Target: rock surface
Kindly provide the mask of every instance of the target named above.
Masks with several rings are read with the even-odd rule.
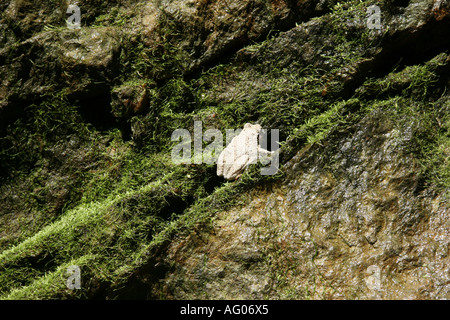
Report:
[[[450,210],[448,199],[441,195],[419,190],[416,164],[410,157],[402,156],[402,144],[409,139],[408,132],[393,129],[384,115],[375,113],[370,115],[355,127],[352,135],[344,137],[333,146],[303,149],[282,168],[290,175],[283,183],[271,189],[261,188],[252,192],[247,203],[241,208],[222,212],[216,216],[213,230],[199,236],[194,235],[171,244],[160,264],[175,265],[162,281],[161,290],[165,296],[176,299],[290,299],[294,298],[313,299],[448,299],[450,294],[449,277]],[[324,169],[325,163],[333,163],[330,169]]]
[[[69,31],[65,24],[68,2],[11,0],[0,3],[0,276],[0,299],[103,299],[126,298],[177,299],[450,299],[450,93],[450,1],[438,0],[380,1],[380,29],[368,29],[367,10],[372,1],[284,0],[78,1],[82,14],[82,29]],[[237,181],[226,181],[216,175],[217,166],[209,164],[175,165],[170,158],[172,131],[182,128],[192,131],[195,121],[201,121],[203,129],[234,130],[249,122],[280,130],[280,171],[276,176],[261,176],[258,165],[248,167]],[[80,265],[82,289],[72,290],[66,287],[67,267]],[[246,160],[224,176],[234,178],[242,173]]]

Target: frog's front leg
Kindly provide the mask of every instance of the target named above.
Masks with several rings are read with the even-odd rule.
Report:
[[[218,176],[223,176],[224,172],[224,157],[225,153],[223,152],[221,152],[218,158],[217,163],[217,168],[216,172]]]
[[[269,151],[260,147],[259,145],[258,147],[258,153],[259,157],[270,155],[271,155],[275,152],[273,151]]]
[[[258,156],[259,162],[263,165],[265,165],[271,162],[271,158],[274,153],[274,151],[269,151],[260,147],[258,147]]]

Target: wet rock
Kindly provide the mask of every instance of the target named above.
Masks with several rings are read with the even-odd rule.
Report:
[[[0,118],[4,119],[11,115],[20,113],[25,105],[31,101],[38,101],[45,95],[50,95],[64,89],[66,94],[75,98],[83,99],[108,94],[111,83],[116,73],[118,55],[120,46],[117,31],[112,28],[98,28],[94,29],[66,30],[59,32],[48,31],[35,36],[22,42],[13,49],[14,53],[13,57],[8,64],[0,66],[0,73],[2,80],[2,87],[6,90],[0,90]]]
[[[57,7],[50,0],[38,5],[27,1],[14,0],[4,4],[5,11],[0,17],[0,41],[4,46],[0,51],[0,76],[2,80],[2,90],[0,90],[0,110],[2,121],[8,123],[8,118],[14,119],[27,103],[44,95],[66,88],[69,93],[75,93],[76,99],[104,95],[121,66],[117,65],[121,43],[119,32],[114,27],[90,28],[97,22],[107,21],[106,25],[114,25],[116,19],[128,19],[121,31],[125,38],[137,39],[142,37],[144,45],[152,52],[157,52],[164,42],[173,47],[156,54],[167,55],[167,50],[173,52],[179,49],[178,58],[178,72],[187,73],[192,72],[202,65],[208,64],[224,55],[229,54],[252,41],[264,38],[271,30],[291,28],[300,19],[305,19],[329,10],[330,3],[324,0],[318,4],[313,1],[278,1],[262,2],[250,0],[233,2],[215,1],[195,1],[191,0],[151,2],[145,4],[134,1],[122,2],[120,8],[115,1],[80,3],[82,18],[82,28],[78,30],[67,30],[65,22],[68,3],[63,1]],[[157,74],[155,70],[149,70],[147,74],[157,80],[167,77],[167,70]]]
[[[156,283],[143,281],[147,297],[163,296],[178,299],[251,299],[274,298],[320,299],[450,299],[448,256],[450,234],[448,194],[421,186],[419,164],[408,152],[416,125],[412,119],[401,125],[376,108],[361,121],[322,144],[308,145],[294,155],[283,167],[286,177],[281,183],[252,190],[245,205],[217,213],[211,230],[196,229],[188,237],[175,238],[155,259],[167,268]],[[352,52],[360,55],[350,57],[335,50],[339,43],[339,38],[327,35],[335,22],[328,16],[302,23],[257,47],[247,47],[237,52],[236,62],[270,72],[276,63],[277,68],[291,68],[293,72],[311,66],[320,70],[335,87],[332,97],[349,97],[356,93],[365,97],[376,96],[386,88],[386,95],[401,93],[414,81],[408,68],[379,82],[374,87],[360,86],[368,75],[381,76],[387,74],[404,55],[406,65],[438,55],[427,66],[438,64],[444,69],[448,67],[446,54],[437,55],[443,47],[448,46],[448,36],[444,36],[441,29],[449,29],[445,9],[439,19],[431,8],[445,6],[434,1],[385,1],[383,9],[383,32],[369,31],[369,42],[353,43]],[[350,27],[340,35],[349,38],[363,28],[366,10],[347,11]],[[235,81],[231,85],[219,86],[220,94],[214,93],[219,101],[230,101],[235,92]],[[251,79],[258,89],[246,91],[241,100],[269,89],[263,78]],[[360,15],[359,23],[353,23],[352,14]],[[129,283],[141,279],[139,273]],[[153,260],[147,266],[151,274]],[[426,39],[430,31],[434,40]],[[409,52],[401,51],[403,45]],[[448,94],[441,98],[447,101]],[[416,43],[427,43],[424,47]]]
[[[53,11],[54,2],[44,1],[40,4],[17,0],[0,3],[0,130],[28,106],[54,95],[84,102],[56,119],[56,129],[47,135],[48,122],[24,122],[29,135],[21,139],[1,138],[2,150],[14,152],[2,170],[11,170],[13,161],[30,150],[40,156],[27,161],[25,171],[1,184],[3,208],[0,246],[12,248],[7,257],[24,261],[33,256],[50,260],[49,269],[41,264],[35,278],[27,276],[29,265],[12,264],[28,284],[54,272],[54,256],[64,263],[73,258],[63,242],[53,246],[53,238],[64,238],[47,228],[48,243],[37,248],[28,240],[29,251],[17,250],[16,243],[37,232],[33,218],[39,216],[39,226],[52,225],[70,201],[76,202],[84,188],[101,184],[101,197],[117,186],[120,194],[133,190],[132,195],[112,208],[97,202],[91,211],[99,214],[96,228],[83,221],[83,228],[99,231],[80,246],[79,237],[67,240],[80,256],[92,252],[91,243],[98,245],[92,266],[92,286],[82,293],[90,297],[124,297],[180,299],[449,299],[449,194],[423,182],[424,174],[413,147],[422,124],[405,112],[401,121],[390,117],[383,111],[403,108],[400,99],[421,106],[442,137],[448,128],[447,121],[449,56],[444,51],[449,45],[449,1],[382,1],[382,28],[367,31],[367,2],[305,1],[202,1],[198,0],[120,1],[93,1],[86,4],[82,30],[64,29],[64,1]],[[238,205],[217,212],[207,220],[177,234],[189,207],[207,195],[219,198],[241,182],[219,182],[214,169],[196,165],[179,169],[167,164],[165,139],[154,139],[173,126],[188,126],[192,118],[206,118],[211,126],[260,121],[293,134],[285,136],[282,178],[247,188],[246,198]],[[114,123],[126,124],[135,149],[151,153],[153,164],[133,153],[127,139],[117,137],[114,129],[104,135],[88,117],[101,107],[96,120],[103,122],[112,110]],[[12,290],[11,283],[23,294],[29,294],[11,272],[1,284],[3,296]],[[213,82],[197,74],[225,60],[229,63],[221,70],[211,71]],[[160,214],[153,221],[131,219],[138,213],[147,219],[149,207]],[[446,141],[438,145],[442,161],[449,158]],[[46,290],[44,295],[65,296],[73,293]],[[22,237],[18,217],[22,219],[28,235]],[[211,210],[232,199],[223,199],[218,203],[211,202]],[[159,191],[138,193],[153,184]],[[311,131],[297,138],[298,127]],[[77,124],[86,124],[86,130],[75,131]],[[70,126],[59,125],[71,115]],[[124,263],[113,254],[132,260]],[[64,104],[46,104],[56,109]],[[133,164],[140,169],[135,178]],[[152,247],[157,238],[165,240]],[[54,252],[46,254],[47,244]],[[87,202],[97,195],[91,192]],[[37,176],[27,177],[29,171]]]
[[[365,299],[437,299],[450,297],[448,260],[449,234],[449,206],[442,194],[415,196],[417,166],[411,158],[401,154],[403,142],[409,139],[408,134],[392,127],[381,113],[373,113],[356,126],[354,133],[337,142],[332,153],[315,146],[307,155],[300,153],[284,166],[290,177],[273,190],[255,190],[249,203],[240,208],[222,212],[217,217],[213,230],[200,238],[191,236],[181,242],[175,241],[167,249],[166,263],[175,262],[177,267],[169,271],[163,281],[163,292],[167,297],[181,299],[187,298],[232,299],[290,298]],[[316,154],[334,154],[333,159],[323,158],[319,162]],[[332,169],[324,169],[323,164],[333,162]]]
[[[145,83],[139,85],[123,85],[113,89],[112,92],[112,100],[111,104],[112,110],[113,115],[118,118],[129,118],[134,115],[143,114],[147,112],[156,97],[154,92],[149,84]]]
[[[286,30],[294,26],[295,22],[302,21],[323,13],[330,9],[332,1],[294,1],[288,0],[260,2],[251,0],[237,1],[208,1],[192,0],[174,1],[161,1],[160,6],[149,8],[150,14],[146,14],[143,19],[148,26],[151,34],[155,29],[155,21],[159,18],[163,27],[169,25],[176,30],[175,38],[179,47],[188,53],[189,62],[186,67],[188,72],[194,70],[200,66],[209,64],[223,56],[239,49],[253,41],[261,39],[267,36],[271,30]]]

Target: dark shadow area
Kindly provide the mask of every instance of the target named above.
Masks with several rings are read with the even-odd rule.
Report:
[[[84,99],[78,102],[80,115],[82,116],[83,120],[93,125],[96,129],[100,131],[105,131],[117,127],[117,122],[111,111],[111,98],[108,94]]]
[[[109,299],[130,300],[160,299],[167,294],[158,295],[157,291],[161,291],[159,280],[164,279],[166,275],[174,267],[161,262],[160,256],[164,254],[164,252],[167,248],[168,242],[167,242],[161,246],[150,254],[152,258],[129,278],[124,286],[119,289],[114,291],[109,288],[105,288],[96,294],[95,299],[99,299],[103,300],[107,297]]]
[[[28,256],[24,259],[24,263],[28,265],[32,268],[40,271],[44,271],[46,272],[50,270],[55,270],[58,265],[55,260],[55,256],[49,253],[43,253],[36,256]]]
[[[394,0],[393,2],[393,6],[394,5],[398,7],[403,7],[403,8],[408,6],[410,2],[410,0]]]
[[[192,196],[188,196],[188,197],[184,199],[180,196],[174,195],[168,195],[163,198],[166,204],[166,205],[160,210],[158,214],[161,218],[165,219],[169,219],[172,215],[179,215],[183,213],[188,206],[192,203],[194,199]]]
[[[275,29],[268,29],[261,33],[256,37],[252,39],[244,35],[238,38],[234,38],[230,42],[226,44],[225,49],[209,55],[202,64],[193,65],[192,67],[183,74],[185,80],[197,79],[202,73],[220,64],[227,64],[231,62],[236,58],[236,54],[239,50],[244,48],[249,45],[263,42],[269,38],[277,37],[280,34],[294,28],[296,24],[306,22],[314,18],[319,17],[330,12],[332,10],[327,5],[323,5],[323,9],[318,7],[322,6],[313,1],[310,2],[306,1],[289,0],[285,2],[287,6],[291,10],[289,14],[283,21],[278,21]]]
[[[226,181],[222,176],[218,176],[217,173],[217,167],[215,164],[214,166],[208,167],[206,170],[205,179],[203,183],[205,190],[208,194],[210,194],[214,192],[215,188],[220,186]]]

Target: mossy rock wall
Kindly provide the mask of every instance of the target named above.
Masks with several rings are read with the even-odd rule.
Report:
[[[194,1],[78,1],[82,14],[81,29],[70,30],[65,25],[67,2],[44,1],[38,6],[30,1],[13,0],[0,3],[0,299],[192,299],[450,299],[449,271],[450,109],[449,89],[450,81],[450,1],[378,1],[381,14],[380,29],[367,28],[368,10],[374,1]],[[201,121],[203,132],[209,129],[238,129],[248,122],[280,130],[279,171],[273,176],[260,175],[261,164],[251,166],[237,181],[226,181],[216,175],[216,164],[176,164],[171,160],[171,133],[178,128],[194,132],[194,121]],[[75,265],[81,268],[81,289],[71,289],[66,286],[68,267]]]

